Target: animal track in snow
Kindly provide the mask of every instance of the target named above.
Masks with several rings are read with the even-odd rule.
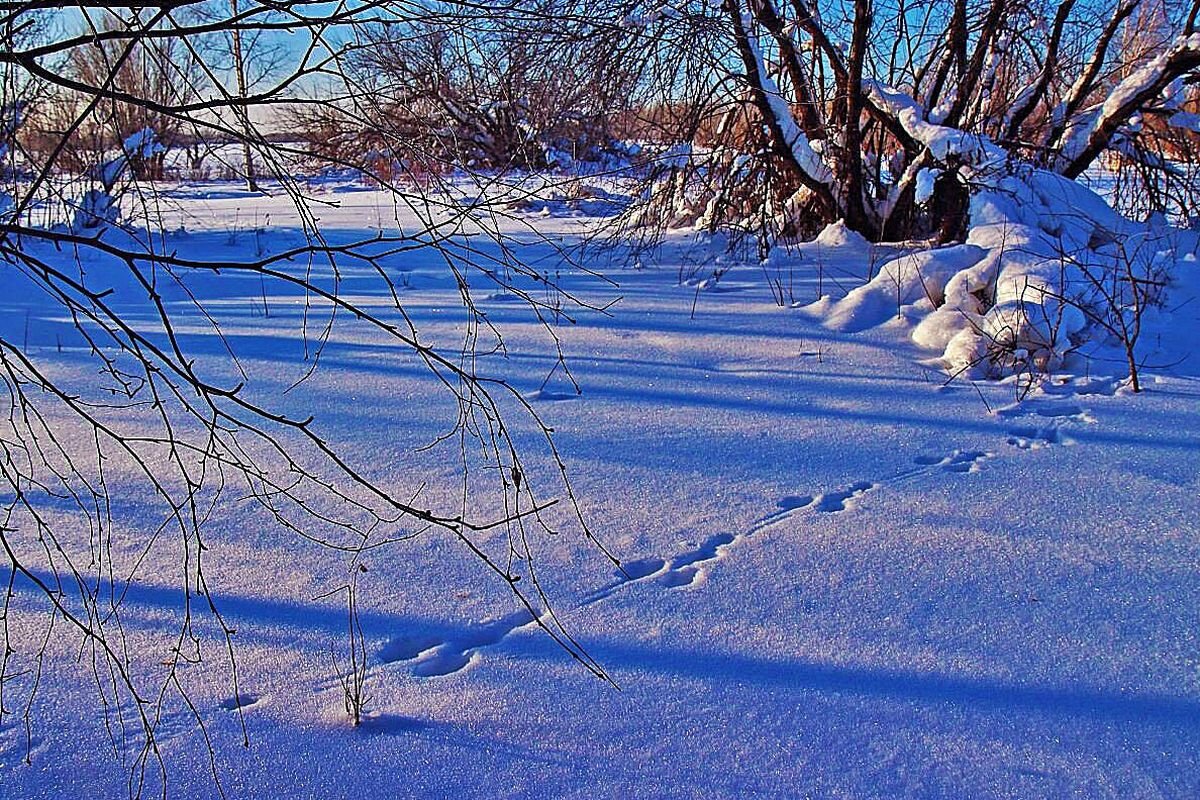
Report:
[[[448,675],[460,671],[469,665],[476,650],[496,644],[515,630],[534,621],[533,615],[526,609],[468,629],[460,634],[441,639],[431,636],[402,636],[391,639],[378,652],[378,659],[384,663],[394,663],[402,661],[414,661],[413,673],[420,677],[432,677]]]
[[[790,512],[802,509],[812,504],[814,499],[812,495],[796,495],[792,496],[787,496],[779,500],[777,504],[782,512]]]
[[[881,484],[869,481],[858,481],[843,489],[812,495],[788,495],[777,501],[777,510],[757,520],[745,534],[724,533],[713,535],[694,548],[667,559],[650,557],[624,563],[615,581],[585,596],[581,605],[590,605],[610,596],[627,585],[653,578],[664,588],[681,588],[702,582],[707,573],[705,565],[719,560],[744,540],[800,512],[810,510],[820,513],[838,513],[854,509],[861,497],[878,488]],[[948,456],[935,458],[928,462],[952,472],[974,471],[980,461],[992,455],[979,451],[955,451]]]
[[[1060,382],[1047,382],[1040,388],[1045,395],[1064,397],[1075,396],[1115,396],[1124,384],[1126,380],[1107,377],[1083,377],[1071,378],[1067,377]]]
[[[1007,430],[1007,443],[1022,450],[1036,450],[1052,445],[1075,445],[1075,440],[1063,431],[1064,427],[1071,424],[1091,424],[1096,421],[1086,409],[1067,401],[1035,401],[1002,408],[996,413],[1003,418],[1040,418],[1045,424],[1032,419],[1012,426]]]
[[[593,605],[634,583],[653,581],[665,590],[698,585],[706,579],[708,566],[724,557],[745,540],[801,512],[835,514],[853,510],[864,496],[883,486],[933,472],[964,474],[980,472],[983,464],[997,455],[991,451],[955,449],[943,455],[920,455],[914,458],[914,468],[897,473],[879,482],[861,480],[837,490],[813,494],[786,495],[777,501],[776,509],[756,521],[744,534],[719,533],[671,557],[644,557],[624,563],[613,581],[584,597],[579,606]],[[453,674],[469,666],[481,649],[498,643],[514,631],[535,620],[526,610],[445,638],[423,635],[405,635],[388,640],[378,652],[378,660],[384,663],[412,662],[412,673],[420,678]],[[1063,425],[1095,422],[1087,410],[1064,399],[1016,405],[996,412],[1001,417],[1015,421],[1007,430],[1007,443],[1022,449],[1034,449],[1048,445],[1073,443],[1062,431]]]
[[[452,643],[446,643],[432,650],[429,655],[416,663],[413,669],[414,676],[423,677],[433,677],[449,675],[464,669],[471,663],[471,652],[465,648],[458,648]]]
[[[879,486],[869,481],[860,481],[843,490],[817,495],[813,500],[811,505],[816,510],[823,513],[837,513],[853,508],[856,504],[856,500]]]
[[[705,565],[719,560],[745,539],[796,514],[809,509],[822,513],[837,513],[853,509],[858,499],[881,485],[870,481],[858,481],[843,489],[814,495],[791,495],[781,498],[777,504],[778,509],[760,519],[744,534],[723,533],[713,535],[693,548],[669,558],[648,557],[625,563],[613,582],[584,597],[581,606],[591,605],[610,596],[627,585],[653,578],[664,588],[681,588],[702,582],[707,573]],[[957,457],[958,451],[947,459]]]
[[[684,553],[671,559],[665,573],[660,577],[659,582],[670,589],[691,585],[704,577],[705,573],[700,565],[719,559],[740,537],[727,533],[722,533],[710,537],[693,550]]]
[[[857,481],[844,489],[813,495],[791,495],[781,498],[777,503],[777,510],[759,519],[749,532],[752,534],[774,525],[800,512],[810,509],[823,513],[837,513],[854,508],[859,498],[879,487],[880,484],[869,481]]]
[[[672,569],[667,572],[659,579],[659,583],[665,587],[670,588],[678,588],[692,584],[702,575],[702,571],[698,568],[693,566],[688,566],[677,569]]]
[[[410,636],[393,637],[381,648],[378,655],[382,662],[387,663],[410,660],[416,658],[423,653],[433,649],[442,644],[442,640],[435,637],[418,635]]]
[[[719,557],[721,550],[727,547],[736,541],[737,537],[733,534],[723,533],[710,537],[693,550],[676,557],[671,562],[671,568],[676,569],[703,562],[714,560]]]
[[[234,712],[240,709],[247,709],[256,706],[262,702],[264,698],[250,693],[241,693],[236,696],[227,698],[219,703],[218,706],[222,710]]]
[[[666,560],[658,558],[646,558],[624,563],[622,568],[628,580],[639,580],[655,574],[662,570],[666,565]]]
[[[994,455],[986,451],[962,450],[956,450],[945,456],[919,456],[914,459],[915,463],[924,467],[937,467],[947,472],[958,473],[967,473],[979,471],[983,463]]]
[[[1017,426],[1009,429],[1007,443],[1022,450],[1035,450],[1056,444],[1074,444],[1074,440],[1064,436],[1057,424],[1047,426]]]

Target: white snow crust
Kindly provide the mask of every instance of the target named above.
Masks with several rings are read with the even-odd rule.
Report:
[[[840,225],[765,264],[731,262],[708,292],[680,277],[722,255],[721,245],[679,231],[634,270],[590,252],[583,265],[607,272],[616,288],[555,258],[596,220],[551,198],[506,223],[527,257],[553,266],[570,292],[613,308],[553,323],[554,339],[533,312],[481,273],[469,273],[470,290],[508,345],[480,358],[480,370],[508,381],[552,426],[592,530],[624,561],[622,574],[573,536],[542,541],[536,554],[558,615],[620,688],[595,679],[560,651],[454,539],[428,534],[370,552],[358,593],[368,658],[368,718],[357,730],[347,723],[330,650],[344,646],[345,608],[326,593],[345,579],[345,557],[299,540],[234,498],[214,509],[206,542],[212,597],[235,629],[241,697],[234,696],[219,646],[181,674],[196,711],[169,697],[158,731],[170,797],[217,798],[205,736],[228,798],[754,797],[1200,797],[1200,712],[1196,636],[1200,626],[1200,357],[1196,357],[1200,290],[1195,238],[1123,220],[1083,189],[1040,172],[1001,180],[974,200],[967,243],[929,250],[917,244],[870,245]],[[421,366],[351,319],[339,319],[313,377],[286,392],[311,367],[301,335],[306,299],[226,273],[189,278],[188,287],[221,322],[221,334],[191,313],[183,343],[199,369],[233,372],[226,345],[249,373],[245,390],[286,413],[306,416],[374,478],[434,509],[457,509],[463,485],[451,458],[418,449],[440,436],[457,411]],[[109,730],[78,637],[60,639],[47,652],[29,740],[19,717],[0,726],[0,796],[15,798],[128,796],[129,741]],[[1065,286],[1060,250],[1102,263],[1118,244],[1140,241],[1171,267],[1170,301],[1147,318],[1145,394],[1129,395],[1108,342],[1064,353],[1079,318],[1043,328]],[[250,195],[234,184],[169,185],[163,244],[182,255],[229,260],[296,246],[302,221],[286,197]],[[177,560],[169,546],[146,555],[121,610],[138,674],[153,675],[183,612]],[[87,348],[69,336],[69,323],[15,272],[1,272],[0,333],[64,376],[95,377]],[[456,347],[465,333],[458,280],[434,251],[390,255],[386,266],[423,341]],[[1017,381],[946,382],[946,373],[1006,324],[1028,346],[1056,353],[1058,368],[1020,401]],[[419,224],[386,194],[349,184],[316,186],[312,210],[334,243]],[[146,490],[114,465],[116,557],[133,564],[146,532],[162,522]],[[21,579],[6,622],[26,661],[47,617]],[[116,305],[138,302],[112,262],[88,255],[79,272]],[[342,289],[366,305],[385,308],[391,296],[368,269],[346,268]],[[546,382],[561,346],[581,391]],[[163,280],[164,301],[186,314],[187,298]],[[66,525],[71,513],[49,497],[39,508]],[[763,281],[764,268],[789,295],[782,307]],[[6,704],[27,684],[25,674],[6,683]],[[518,424],[511,435],[524,448],[538,437]],[[950,363],[927,365],[928,347]]]

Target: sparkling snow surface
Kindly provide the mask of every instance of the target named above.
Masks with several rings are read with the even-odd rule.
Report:
[[[500,584],[451,539],[433,534],[372,552],[359,590],[369,655],[368,720],[357,730],[347,723],[329,649],[343,646],[345,615],[336,598],[314,599],[338,584],[344,559],[272,528],[260,513],[218,512],[207,538],[215,598],[236,629],[242,698],[234,698],[215,646],[211,668],[186,672],[227,796],[262,798],[550,797],[1183,798],[1200,796],[1200,370],[1196,261],[1179,263],[1181,282],[1146,346],[1152,361],[1138,397],[1121,388],[1121,363],[1094,359],[1086,373],[1062,374],[1018,404],[1016,383],[945,383],[902,319],[860,332],[831,331],[801,305],[850,291],[893,254],[851,241],[810,246],[787,262],[732,268],[716,282],[679,281],[707,250],[679,238],[635,270],[604,254],[587,263],[619,283],[619,289],[561,265],[561,282],[597,305],[622,297],[609,315],[581,310],[555,328],[582,393],[554,374],[554,345],[526,307],[475,277],[475,297],[504,334],[508,352],[483,359],[486,372],[506,376],[553,428],[591,529],[626,563],[626,577],[573,536],[541,548],[542,571],[559,615],[620,688],[595,679],[536,629]],[[433,505],[457,497],[456,466],[412,453],[453,422],[429,377],[365,328],[340,320],[313,378],[283,395],[304,370],[296,297],[263,295],[259,282],[225,275],[198,281],[260,393],[291,414],[312,413],[325,437],[346,449],[377,480],[424,490]],[[6,798],[126,796],[127,766],[111,751],[89,672],[72,638],[53,646],[35,708],[31,766],[19,717],[0,728],[0,795]],[[185,186],[168,203],[170,242],[182,256],[217,259],[293,245],[297,218],[287,201]],[[460,337],[459,291],[437,255],[417,251],[391,260],[406,309],[428,340],[452,345]],[[129,646],[151,671],[179,613],[178,570],[166,555],[125,600]],[[81,352],[60,345],[66,325],[35,296],[1,278],[0,328],[64,372],[91,368]],[[159,725],[171,797],[217,797],[203,737],[180,704]],[[334,240],[415,223],[379,192],[329,193],[340,205],[315,211]],[[588,220],[539,208],[522,217],[541,232],[570,241]],[[387,302],[380,282],[351,274],[342,290],[367,302]],[[216,365],[223,349],[197,324],[194,351]],[[794,308],[774,304],[762,270],[782,279]],[[19,612],[8,622],[16,632],[40,630],[45,617]],[[244,750],[236,710],[240,701],[251,745]]]

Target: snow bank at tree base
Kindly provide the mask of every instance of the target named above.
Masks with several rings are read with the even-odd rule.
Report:
[[[972,197],[968,235],[963,243],[905,253],[884,263],[867,282],[836,301],[825,299],[808,308],[823,317],[827,327],[841,331],[860,331],[898,319],[912,325],[912,339],[920,346],[941,352],[944,368],[952,374],[997,376],[1032,365],[1039,370],[1057,369],[1068,355],[1083,344],[1112,338],[1104,322],[1114,322],[1114,315],[1134,313],[1122,296],[1128,292],[1128,274],[1153,281],[1172,272],[1167,266],[1184,256],[1183,239],[1194,240],[1195,235],[1154,221],[1139,223],[1120,216],[1099,196],[1081,184],[1049,172],[1028,170],[993,179]]]

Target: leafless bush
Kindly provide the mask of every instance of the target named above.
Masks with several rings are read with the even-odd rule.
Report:
[[[1019,399],[1046,380],[1089,340],[1120,349],[1131,391],[1142,391],[1140,373],[1144,362],[1139,343],[1147,311],[1161,305],[1167,285],[1167,239],[1141,231],[1128,235],[1115,232],[1105,241],[1083,249],[1059,239],[1053,263],[1059,273],[1053,281],[1029,277],[1018,286],[1006,286],[1006,296],[1016,297],[997,313],[995,285],[984,291],[982,323],[968,320],[980,341],[977,357],[965,364],[952,378],[980,367],[989,377],[1015,376]],[[1028,253],[1014,247],[1012,254],[1045,258],[1041,253]]]
[[[338,158],[379,157],[381,153],[398,162],[420,162],[426,170],[434,163],[505,170],[554,167],[598,159],[613,149],[615,124],[632,102],[638,79],[628,52],[637,41],[598,34],[614,30],[601,11],[592,19],[593,5],[569,0],[535,0],[510,4],[485,14],[473,6],[450,2],[431,4],[431,13],[417,17],[403,11],[381,9],[377,21],[356,30],[356,44],[346,58],[364,94],[336,106],[317,108],[297,105],[290,111],[306,138],[317,150],[335,149]]]
[[[352,724],[357,727],[361,724],[369,704],[366,683],[368,660],[365,636],[362,628],[358,602],[358,582],[360,574],[367,571],[367,567],[356,560],[350,565],[350,573],[347,583],[334,590],[334,594],[344,594],[346,600],[347,626],[344,642],[346,652],[344,658],[338,656],[335,646],[331,645],[330,661],[341,688],[345,711]]]
[[[1074,299],[1074,303],[1091,323],[1103,330],[1109,339],[1120,347],[1123,354],[1130,388],[1136,393],[1142,390],[1140,375],[1142,360],[1139,346],[1145,317],[1149,310],[1161,305],[1168,282],[1166,267],[1159,249],[1162,242],[1150,241],[1144,234],[1112,241],[1113,260],[1102,267],[1086,262],[1075,262],[1085,284]]]

